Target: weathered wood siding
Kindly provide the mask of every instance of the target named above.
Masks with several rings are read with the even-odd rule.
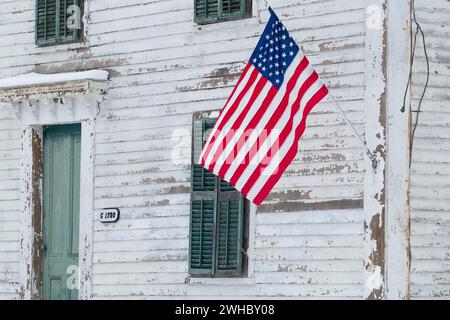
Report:
[[[20,274],[19,276],[20,217],[20,200],[19,180],[20,160],[20,131],[18,121],[14,121],[14,116],[11,114],[7,105],[0,105],[0,299],[9,299],[17,297],[17,292]],[[4,77],[10,74],[21,72],[22,70],[11,68],[15,63],[11,56],[6,49],[14,43],[14,25],[16,21],[22,27],[26,27],[27,23],[21,23],[24,19],[13,15],[14,8],[29,6],[29,1],[24,2],[12,1],[2,1],[0,7],[0,58],[2,65],[0,73],[0,77]],[[29,30],[27,26],[24,31]],[[25,68],[29,70],[31,67]]]
[[[430,1],[416,0],[417,18],[425,31],[428,54],[430,58],[431,74],[429,86],[422,106],[413,149],[413,161],[411,171],[411,250],[412,255],[411,278],[411,293],[412,297],[431,298],[450,298],[450,160],[450,2],[446,0],[436,0]],[[413,112],[413,126],[415,123],[417,107],[426,79],[426,65],[422,42],[419,35],[413,78],[412,100]]]
[[[250,278],[201,281],[187,278],[190,170],[190,137],[193,111],[220,110],[252,51],[267,19],[263,1],[258,1],[252,18],[202,26],[193,24],[193,0],[94,0],[88,6],[87,44],[40,48],[34,47],[34,0],[0,0],[0,78],[27,72],[59,72],[97,68],[107,68],[111,74],[110,87],[95,126],[95,208],[120,207],[121,219],[117,224],[105,225],[96,220],[94,226],[92,297],[148,298],[164,295],[206,297],[331,297],[363,298],[363,193],[364,165],[362,151],[357,141],[330,103],[326,102],[317,107],[309,119],[309,127],[301,141],[299,154],[267,201],[252,218]],[[364,133],[365,31],[366,0],[271,0],[273,6],[331,88],[359,132]],[[19,170],[20,132],[18,122],[11,121],[5,105],[0,110],[0,298],[17,298],[19,227]]]
[[[16,291],[19,281],[19,257],[20,235],[20,197],[19,182],[20,160],[20,149],[21,149],[19,124],[10,113],[8,108],[3,105],[0,108],[0,299],[9,299],[18,296]]]

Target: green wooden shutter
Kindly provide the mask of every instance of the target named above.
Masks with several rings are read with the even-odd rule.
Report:
[[[70,17],[76,13],[68,10],[75,6],[79,6],[79,0],[60,0],[60,4],[59,29],[59,37],[61,42],[66,42],[73,41],[77,40],[79,36],[80,30],[72,27],[69,21]]]
[[[194,4],[195,6],[195,22],[204,22],[202,23],[214,21],[219,19],[219,1],[217,0],[195,0]]]
[[[36,17],[35,36],[37,45],[44,45],[59,44],[73,42],[79,39],[80,33],[80,29],[70,27],[69,20],[76,12],[70,12],[69,9],[72,6],[79,6],[79,0],[36,0]],[[81,8],[80,10],[80,16],[81,14]]]
[[[222,18],[227,17],[245,16],[245,0],[220,0],[222,1],[222,5],[221,16]]]
[[[58,0],[36,0],[36,43],[39,45],[43,45],[55,43],[57,42],[57,8]]]
[[[246,5],[249,0],[194,0],[195,22],[198,23],[207,23],[225,19],[235,17],[244,17],[246,14]]]
[[[241,194],[227,183],[222,181],[219,194],[218,215],[217,222],[218,226],[218,230],[216,250],[216,276],[220,275],[227,276],[239,276],[242,272],[242,257],[243,239],[244,199]]]
[[[204,133],[214,125],[214,121],[198,120],[194,120],[193,129],[192,175],[191,184],[192,191],[191,196],[190,240],[190,254],[189,273],[195,275],[214,275],[215,247],[216,228],[217,194],[218,182],[214,175],[209,172],[196,163],[200,155],[204,142]]]
[[[190,271],[191,274],[197,274],[212,275],[214,270],[213,270],[215,254],[214,250],[215,244],[215,223],[216,225],[215,214],[216,210],[215,199],[198,199],[192,200],[191,207],[191,218]]]
[[[242,274],[243,221],[244,205],[244,197],[230,185],[205,169],[196,164],[206,139],[208,138],[208,131],[214,126],[215,120],[211,119],[197,119],[193,124],[192,181],[190,231],[190,244],[189,271],[191,275],[218,276],[238,276]]]

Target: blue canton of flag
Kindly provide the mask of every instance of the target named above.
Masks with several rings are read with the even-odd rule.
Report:
[[[251,57],[250,61],[262,74],[266,78],[271,81],[273,85],[279,89],[283,82],[285,73],[288,68],[299,51],[299,48],[295,41],[289,34],[286,28],[279,19],[271,8],[269,8],[271,16],[256,48]]]

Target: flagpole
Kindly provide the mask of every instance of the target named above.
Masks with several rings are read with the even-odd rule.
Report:
[[[366,155],[367,155],[372,162],[372,166],[375,170],[378,166],[378,162],[376,158],[372,153],[367,146],[346,115],[333,96],[329,92],[329,95],[334,105],[339,112],[343,117],[347,124],[352,130],[354,134],[358,139],[365,150]]]
[[[365,143],[348,118],[331,93],[327,94],[330,96],[333,103],[336,108],[343,117],[348,126],[351,128],[355,136],[357,137],[365,151],[366,154],[369,158],[371,160],[373,169],[376,169],[378,165],[378,161],[374,155],[369,149]],[[268,10],[270,6],[268,5],[268,0],[264,0],[265,5]]]

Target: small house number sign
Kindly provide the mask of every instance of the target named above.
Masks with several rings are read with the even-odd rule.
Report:
[[[113,223],[118,221],[120,216],[120,212],[118,208],[105,208],[107,209],[103,209],[100,213],[100,221],[103,223]]]

